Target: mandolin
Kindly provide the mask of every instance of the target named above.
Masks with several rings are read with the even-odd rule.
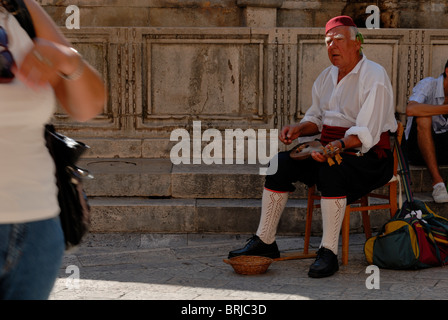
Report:
[[[309,142],[305,142],[298,145],[293,148],[290,152],[290,157],[295,160],[301,160],[306,159],[310,157],[312,152],[319,152],[327,157],[327,161],[330,166],[335,164],[334,158],[339,165],[343,159],[340,154],[341,150],[339,148],[330,146],[330,148],[324,148],[319,141],[311,141]]]

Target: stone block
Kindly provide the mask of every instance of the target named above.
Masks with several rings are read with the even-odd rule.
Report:
[[[243,6],[250,7],[248,6],[255,7],[277,8],[281,7],[284,1],[285,0],[237,0],[237,5],[239,6]]]
[[[158,139],[144,139],[142,142],[142,158],[149,159],[169,159],[170,157],[171,148],[175,145],[175,142],[172,142],[167,139],[161,139],[163,138]]]
[[[88,170],[95,177],[92,179],[88,179],[84,181],[85,190],[88,196],[133,197],[171,197],[171,162],[166,160],[152,159],[83,159],[79,164],[80,167]]]
[[[157,27],[237,27],[241,26],[240,17],[240,13],[241,9],[236,7],[193,7],[187,8],[183,7],[177,8],[166,8],[151,8],[148,12],[149,18],[149,22],[148,26]]]
[[[126,232],[171,233],[185,233],[196,232],[195,211],[195,200],[187,199],[162,199],[128,198],[93,198],[89,201],[92,209],[91,222],[92,220],[91,232]]]
[[[249,27],[259,27],[263,28],[276,27],[277,23],[277,11],[275,8],[253,7],[246,7],[244,11],[246,26]]]
[[[82,156],[85,158],[142,158],[142,139],[112,138],[109,139],[105,138],[95,138],[83,137],[78,139],[86,144],[91,148]]]
[[[197,214],[198,232],[225,233],[229,233],[236,234],[240,233],[255,234],[259,224],[261,209],[261,199],[201,199],[197,201]],[[278,235],[303,235],[305,231],[306,200],[289,200],[283,213],[280,220],[277,231]],[[321,232],[321,220],[319,214],[320,210],[316,210],[313,226],[313,232],[317,233]]]
[[[258,166],[254,165],[175,165],[173,168],[172,183],[172,196],[176,198],[230,198],[256,198],[261,197],[264,180],[264,176],[258,175]]]

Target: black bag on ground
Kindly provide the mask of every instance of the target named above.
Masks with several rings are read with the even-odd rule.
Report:
[[[45,135],[46,145],[54,161],[56,168],[56,178],[58,190],[58,199],[61,211],[60,214],[61,225],[64,233],[66,249],[71,248],[79,244],[89,229],[90,223],[90,206],[86,195],[83,188],[83,178],[91,176],[89,172],[76,166],[76,164],[80,157],[89,147],[83,143],[72,139],[56,132],[53,125],[47,124],[45,127]]]

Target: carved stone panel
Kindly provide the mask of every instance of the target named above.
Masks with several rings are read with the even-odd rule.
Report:
[[[143,105],[137,107],[141,107],[142,117],[137,120],[137,129],[147,129],[170,128],[174,126],[184,126],[194,120],[204,120],[218,128],[248,125],[253,121],[263,122],[263,112],[265,63],[263,39],[252,39],[246,30],[237,30],[233,33],[218,29],[200,34],[195,30],[189,31],[172,30],[169,29],[158,35],[147,31],[142,34],[143,48],[143,69],[142,97]]]
[[[425,36],[426,41],[424,44],[426,48],[425,55],[428,59],[428,71],[425,76],[437,77],[444,72],[445,66],[448,60],[448,32],[440,30],[425,30],[426,38]]]
[[[118,130],[120,126],[120,121],[119,117],[121,101],[117,94],[122,91],[122,82],[120,66],[123,64],[120,55],[121,46],[116,41],[119,29],[86,28],[81,31],[72,31],[64,30],[64,34],[76,49],[80,52],[84,59],[96,69],[102,77],[104,81],[109,95],[107,103],[104,107],[103,112],[91,121],[81,124],[70,119],[60,105],[54,115],[56,125],[57,124],[67,129],[71,128],[75,129],[79,127],[90,128],[105,128],[113,130]]]
[[[321,72],[331,64],[329,60],[323,39],[323,37],[317,35],[312,39],[298,39],[298,63],[297,67],[298,85],[298,105],[296,111],[296,117],[300,118],[312,104],[312,99],[311,94],[313,83]]]

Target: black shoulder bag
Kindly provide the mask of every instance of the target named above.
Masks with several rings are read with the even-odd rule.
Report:
[[[58,200],[60,208],[60,217],[62,229],[64,233],[66,250],[79,244],[88,231],[90,224],[90,208],[87,197],[83,188],[83,178],[91,177],[89,172],[76,166],[76,164],[81,156],[89,147],[85,144],[79,141],[74,140],[57,132],[52,124],[45,125],[45,135],[46,145],[55,163],[56,169],[56,178],[58,190]],[[13,13],[18,21],[31,38],[35,38],[35,32],[31,17],[26,6],[22,0],[11,0],[5,6],[7,10]]]
[[[56,169],[56,181],[58,189],[58,200],[60,208],[60,217],[62,229],[64,233],[66,250],[79,244],[88,231],[90,224],[90,208],[87,197],[83,188],[83,179],[87,177],[92,177],[88,171],[80,168],[76,164],[81,156],[89,147],[85,144],[79,141],[74,140],[57,132],[52,124],[45,125],[45,135],[46,145],[55,163]]]

